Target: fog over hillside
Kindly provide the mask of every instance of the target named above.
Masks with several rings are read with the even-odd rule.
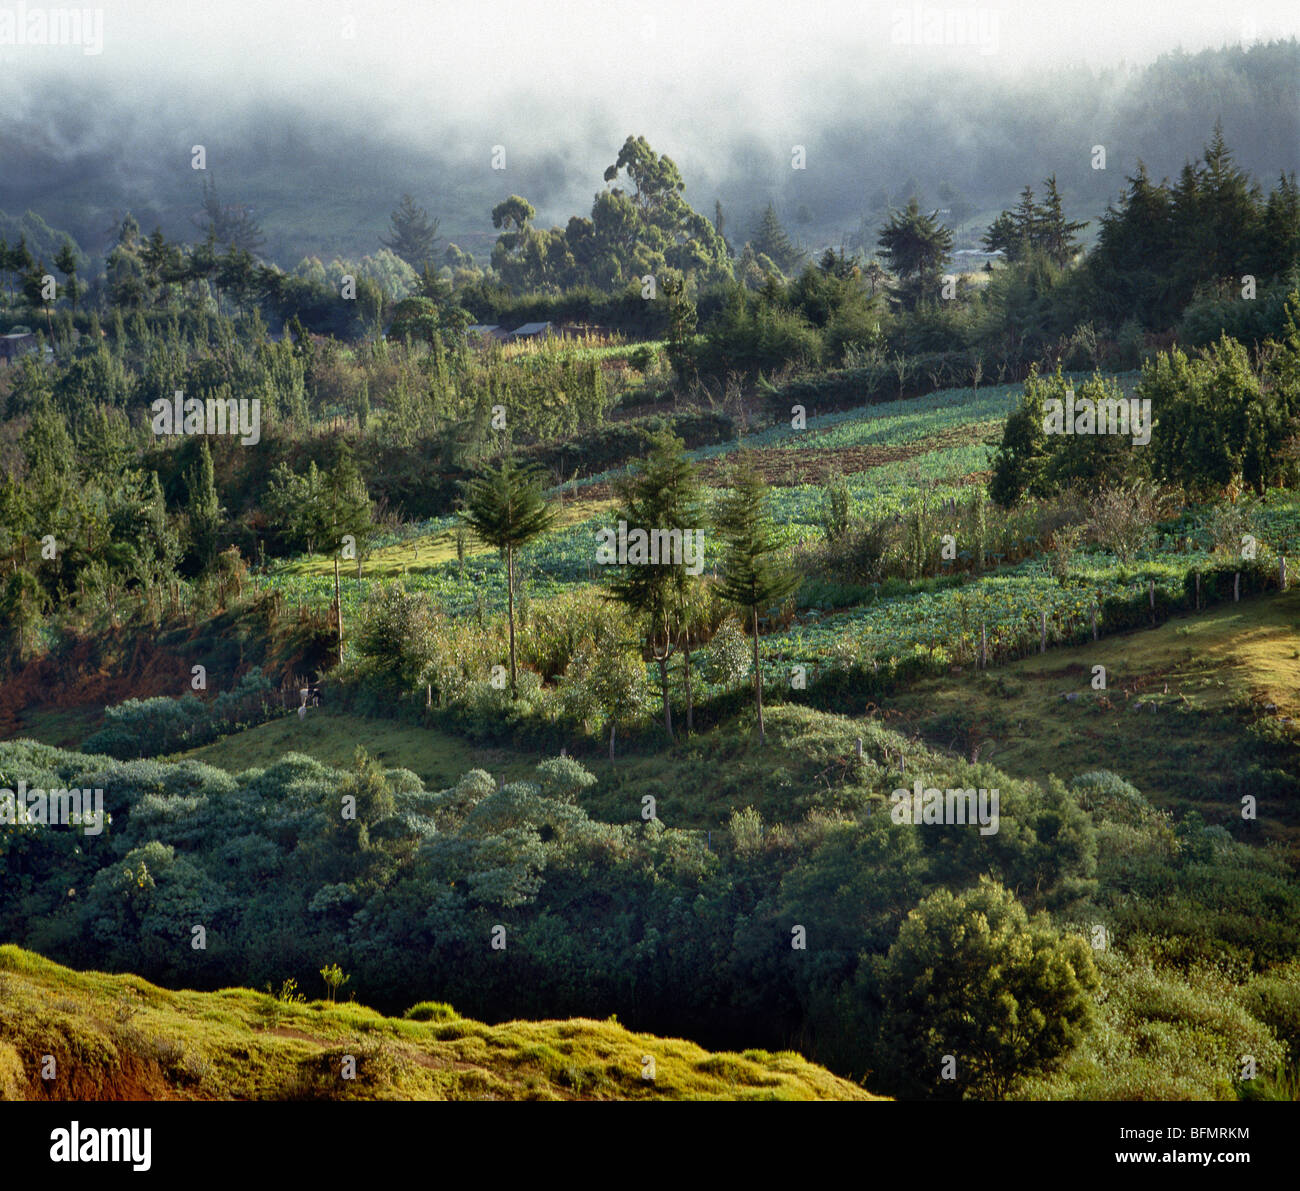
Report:
[[[94,253],[103,250],[110,227],[129,208],[144,228],[192,239],[202,179],[214,180],[225,198],[251,204],[267,236],[264,254],[291,268],[301,256],[373,252],[396,200],[407,190],[441,219],[443,235],[482,256],[495,236],[488,211],[511,192],[527,196],[547,224],[586,212],[625,136],[638,133],[681,165],[692,205],[711,216],[721,200],[733,239],[771,199],[794,234],[809,244],[843,241],[912,186],[959,225],[1012,202],[1020,188],[1055,170],[1073,216],[1095,219],[1142,157],[1156,177],[1173,174],[1203,146],[1218,119],[1239,162],[1267,183],[1300,165],[1300,53],[1291,5],[1261,4],[1239,17],[1210,4],[1156,6],[1139,15],[1114,2],[1073,13],[1068,6],[895,5],[713,6],[705,14],[677,2],[616,12],[584,2],[560,9],[521,3],[472,10],[436,4],[399,20],[381,4],[251,5],[105,4],[101,46],[0,45],[0,209],[14,215],[31,206]],[[194,144],[207,149],[207,173],[190,169]],[[1107,169],[1093,169],[1091,151],[1106,147]],[[795,145],[805,149],[806,169],[791,169]],[[490,168],[497,145],[505,147],[506,169]]]

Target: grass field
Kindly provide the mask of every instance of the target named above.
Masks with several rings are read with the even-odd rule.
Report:
[[[58,747],[77,748],[84,739],[102,727],[103,709],[97,706],[66,708],[55,707],[25,710],[20,718],[20,728],[13,735],[17,737],[25,737]]]
[[[918,731],[931,744],[988,760],[1015,775],[1041,780],[1052,772],[1064,778],[1093,769],[1108,768],[1132,782],[1158,805],[1182,811],[1195,807],[1212,822],[1240,826],[1240,797],[1251,792],[1261,797],[1259,768],[1274,769],[1278,758],[1293,777],[1300,773],[1300,588],[1286,593],[1176,618],[1155,629],[1116,635],[1082,647],[1057,649],[987,671],[922,681],[885,703],[884,716],[892,726]],[[1300,805],[1283,799],[1265,817],[1292,846],[1300,844]],[[1106,690],[1092,689],[1093,666],[1105,666]],[[1264,763],[1260,753],[1267,744],[1271,761]]]
[[[0,947],[0,1099],[95,1100],[302,1100],[329,1099],[412,1100],[875,1100],[875,1096],[790,1052],[711,1053],[689,1042],[630,1032],[613,1020],[519,1021],[492,1026],[459,1017],[448,1005],[425,1003],[404,1019],[385,1017],[356,1003],[291,1002],[243,988],[210,993],[164,990],[134,976],[74,971],[8,944]],[[42,1080],[40,1070],[46,1054],[55,1057],[55,1080]],[[342,1078],[346,1057],[355,1060],[355,1078]]]
[[[478,749],[456,737],[435,730],[394,721],[333,713],[323,709],[310,708],[304,717],[289,716],[231,735],[183,755],[232,772],[270,765],[289,752],[305,753],[328,765],[344,768],[350,767],[358,743],[388,768],[406,768],[418,774],[433,789],[453,785],[462,774],[477,767],[510,780],[530,777],[539,757],[502,749]]]

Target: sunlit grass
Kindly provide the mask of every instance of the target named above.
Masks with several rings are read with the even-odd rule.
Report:
[[[446,1013],[426,1022],[384,1016],[360,1004],[286,1000],[242,988],[210,993],[161,989],[135,976],[74,971],[14,946],[0,946],[0,1099],[321,1099],[424,1100],[493,1099],[870,1100],[878,1098],[790,1052],[711,1053],[687,1041],[631,1032],[612,1020],[514,1021],[492,1026]],[[55,1080],[42,1082],[39,1072],[45,1055],[55,1056]],[[343,1078],[343,1064],[350,1057],[355,1063],[355,1078]]]

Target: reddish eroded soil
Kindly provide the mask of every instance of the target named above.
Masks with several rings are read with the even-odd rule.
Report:
[[[826,482],[833,474],[844,476],[864,472],[883,465],[912,459],[933,451],[980,442],[986,437],[988,431],[979,427],[965,426],[904,444],[894,446],[868,445],[838,448],[815,447],[801,448],[765,447],[747,452],[760,473],[769,484],[780,487]],[[699,467],[701,477],[708,486],[724,485],[727,471],[735,457],[734,453],[701,461]],[[609,499],[615,496],[612,482],[607,480],[582,488],[582,499]],[[971,483],[988,476],[988,472],[978,472],[962,478],[961,483]]]

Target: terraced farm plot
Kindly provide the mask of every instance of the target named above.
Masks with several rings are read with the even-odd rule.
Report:
[[[401,540],[379,546],[360,561],[362,578],[389,578],[429,569],[457,560],[456,537],[456,518],[448,517],[427,522],[417,533],[402,536]],[[567,502],[559,508],[555,533],[584,524],[614,506],[612,500],[584,496],[581,500]],[[281,577],[308,576],[328,576],[332,584],[333,556],[311,555],[281,564],[272,570],[272,585]],[[496,550],[485,545],[466,529],[465,557],[496,556]],[[355,581],[357,570],[355,561],[342,565],[342,575]]]
[[[938,498],[954,494],[987,464],[985,441],[994,431],[1019,386],[1002,386],[981,390],[947,389],[922,397],[812,418],[805,431],[793,432],[785,425],[718,447],[706,447],[687,453],[702,464],[706,483],[724,483],[727,458],[739,445],[756,449],[761,468],[776,485],[774,516],[792,542],[815,530],[822,494],[821,483],[833,472],[846,473],[861,512],[902,509],[916,484],[929,483]],[[417,531],[380,544],[361,564],[361,580],[406,577],[408,583],[460,613],[481,605],[494,612],[505,604],[504,577],[495,553],[469,540],[464,575],[456,561],[454,517],[428,522]],[[557,529],[519,554],[533,598],[544,598],[565,585],[593,581],[594,531],[611,521],[614,502],[611,474],[579,483],[563,502]],[[322,608],[333,599],[333,559],[312,555],[274,566],[262,582],[280,591],[288,601]],[[345,614],[355,609],[361,595],[354,565],[344,568],[342,592]]]

